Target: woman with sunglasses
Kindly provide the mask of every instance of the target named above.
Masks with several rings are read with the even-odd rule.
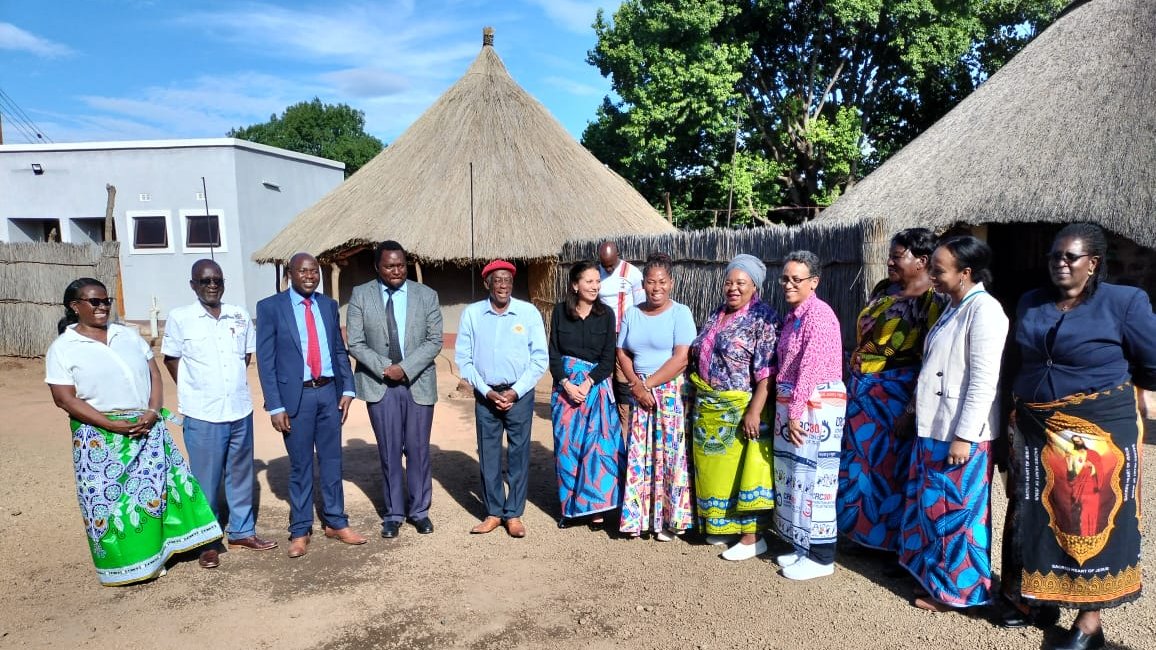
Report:
[[[990,557],[991,538],[990,483],[992,472],[991,442],[999,433],[997,397],[1001,361],[1009,323],[999,302],[986,290],[992,279],[990,268],[993,253],[986,243],[972,236],[961,236],[940,243],[931,256],[930,275],[936,291],[950,299],[949,305],[925,337],[922,366],[916,388],[916,439],[913,446],[900,533],[899,561],[919,582],[913,604],[921,609],[943,612],[989,604],[992,579]]]
[[[789,310],[784,319],[777,347],[778,361],[774,448],[774,491],[776,501],[773,520],[777,533],[794,546],[794,552],[778,556],[783,576],[793,580],[806,580],[831,575],[834,571],[836,532],[836,496],[847,392],[842,381],[842,350],[840,326],[834,311],[814,293],[821,279],[819,257],[810,251],[795,251],[787,254],[780,280]]]
[[[217,540],[223,535],[207,501],[165,426],[161,376],[149,345],[132,329],[109,321],[112,302],[103,283],[91,278],[81,278],[67,285],[63,299],[65,315],[58,325],[60,335],[46,353],[46,378],[55,404],[70,415],[77,494],[94,564],[101,584],[108,586],[128,584],[164,575],[166,561],[173,555]]]
[[[1044,647],[1065,650],[1105,647],[1101,610],[1133,601],[1141,595],[1139,500],[1141,469],[1136,387],[1156,390],[1156,320],[1148,296],[1139,289],[1102,282],[1108,245],[1100,227],[1082,223],[1065,226],[1054,239],[1047,261],[1052,285],[1026,294],[1019,302],[1014,340],[1021,357],[1012,388],[1015,406],[1012,430],[1012,460],[1009,464],[1009,507],[1004,546],[1003,595],[1019,608],[1008,612],[1003,622],[1010,627],[1055,622],[1060,607],[1080,610],[1064,639]]]

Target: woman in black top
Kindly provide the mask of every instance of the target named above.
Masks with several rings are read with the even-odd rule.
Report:
[[[618,508],[620,501],[619,467],[623,457],[623,441],[620,421],[609,380],[614,370],[616,337],[613,314],[599,299],[600,274],[594,262],[579,262],[572,267],[569,274],[570,285],[565,300],[556,304],[551,317],[549,344],[550,368],[554,385],[551,400],[556,464],[561,511],[558,526],[564,528],[568,519],[591,516],[593,523],[600,523],[604,512]]]

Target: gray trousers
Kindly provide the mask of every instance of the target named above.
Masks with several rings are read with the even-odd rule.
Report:
[[[432,499],[432,480],[429,451],[433,414],[433,405],[420,405],[415,402],[407,385],[389,386],[382,400],[367,404],[370,421],[376,438],[383,477],[383,488],[385,511],[383,522],[400,522],[405,519],[418,520],[427,517]]]

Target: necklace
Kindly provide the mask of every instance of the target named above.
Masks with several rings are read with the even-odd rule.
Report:
[[[1067,304],[1060,304],[1064,301],[1056,302],[1055,304],[1058,309],[1063,312],[1068,312],[1076,306],[1081,303],[1082,296],[1078,296],[1073,299]]]

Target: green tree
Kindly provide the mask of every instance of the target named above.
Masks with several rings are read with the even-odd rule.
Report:
[[[384,145],[380,140],[364,132],[365,120],[363,112],[344,104],[328,105],[316,97],[311,101],[298,103],[287,108],[280,116],[272,115],[268,122],[230,130],[227,136],[344,162],[346,179],[382,150]]]
[[[594,25],[598,41],[587,60],[610,80],[616,99],[606,98],[583,134],[583,143],[602,160],[631,181],[657,206],[668,193],[681,225],[692,227],[717,223],[717,211],[733,204],[732,225],[776,221],[794,222],[814,216],[855,182],[937,120],[1011,57],[1058,13],[1068,0],[625,0],[609,22],[600,11]]]

